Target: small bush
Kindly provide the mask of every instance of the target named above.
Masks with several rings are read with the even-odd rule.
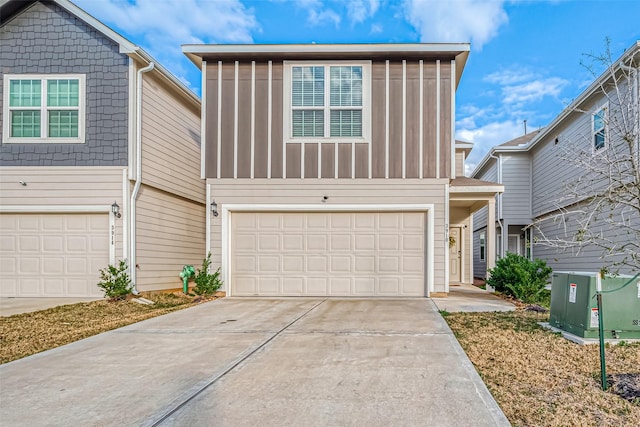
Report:
[[[209,295],[214,293],[222,286],[222,282],[220,278],[220,267],[213,273],[209,273],[209,268],[211,264],[211,253],[208,253],[207,257],[203,261],[201,269],[198,269],[194,278],[195,286],[192,291],[199,295]]]
[[[99,270],[101,279],[98,285],[104,292],[104,296],[113,299],[123,299],[132,292],[130,286],[131,282],[127,272],[127,262],[123,260],[119,262],[119,266],[117,267],[110,265],[106,268]]]
[[[512,253],[508,253],[505,257],[498,260],[495,268],[489,270],[490,276],[487,280],[487,284],[494,287],[496,291],[510,295],[515,297],[526,303],[535,303],[548,304],[549,299],[548,296],[549,292],[544,288],[549,280],[552,270],[543,260],[538,259],[531,261],[525,257]]]

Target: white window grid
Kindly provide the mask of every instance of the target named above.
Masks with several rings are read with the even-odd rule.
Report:
[[[285,61],[284,73],[283,98],[284,102],[283,127],[285,134],[285,142],[292,143],[345,142],[370,142],[371,127],[370,123],[371,75],[371,61],[329,61],[320,63],[307,61]],[[330,73],[331,67],[338,66],[355,66],[362,67],[362,106],[330,106],[330,99]],[[293,86],[292,69],[297,66],[304,67],[324,67],[324,106],[293,106]],[[293,110],[324,111],[324,136],[306,137],[293,137]],[[331,136],[331,111],[341,111],[358,110],[362,111],[362,136],[352,137]]]
[[[85,143],[85,102],[86,74],[5,74],[3,84],[3,118],[3,143]],[[28,106],[20,106],[10,107],[10,82],[13,80],[40,80],[40,107]],[[79,84],[78,97],[78,106],[48,106],[48,82],[54,80],[77,80]],[[12,121],[11,120],[11,111],[30,111],[34,110],[40,110],[40,137],[12,137],[10,133]],[[49,113],[52,111],[78,111],[78,137],[49,137]]]

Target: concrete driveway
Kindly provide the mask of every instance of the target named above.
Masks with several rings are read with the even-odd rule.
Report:
[[[314,426],[361,425],[504,426],[509,425],[430,299],[232,299],[226,298],[146,321],[0,366],[0,419],[3,425],[211,425],[238,426],[297,425]]]

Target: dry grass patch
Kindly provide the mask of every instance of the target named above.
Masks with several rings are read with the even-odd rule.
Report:
[[[132,301],[109,301],[105,300],[61,306],[30,313],[20,314],[8,317],[0,317],[0,363],[5,363],[60,346],[110,330],[191,306],[205,300],[200,297],[194,298],[177,293],[173,294],[158,294],[144,295],[148,299],[154,301],[155,305],[142,305]]]
[[[464,349],[511,423],[516,426],[640,426],[640,401],[630,402],[610,392],[601,391],[599,380],[599,346],[580,346],[538,326],[537,322],[548,320],[548,316],[519,310],[514,312],[498,313],[465,313],[445,314],[446,319]],[[640,343],[616,346],[607,346],[607,374],[640,374]]]

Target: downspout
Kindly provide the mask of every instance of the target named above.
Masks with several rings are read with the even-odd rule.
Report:
[[[504,242],[505,238],[504,234],[504,230],[502,222],[502,193],[499,193],[497,199],[497,211],[496,220],[500,228],[501,232],[501,237],[500,258],[504,257]],[[503,184],[502,179],[502,156],[497,157],[490,151],[488,156],[496,160],[498,184]]]
[[[135,185],[131,195],[130,206],[130,249],[130,256],[129,273],[131,281],[132,293],[138,296],[137,283],[136,238],[136,201],[141,184],[142,172],[142,143],[141,145],[142,129],[142,74],[150,71],[154,69],[154,63],[150,61],[149,65],[138,70],[137,78],[136,117],[136,174]]]

